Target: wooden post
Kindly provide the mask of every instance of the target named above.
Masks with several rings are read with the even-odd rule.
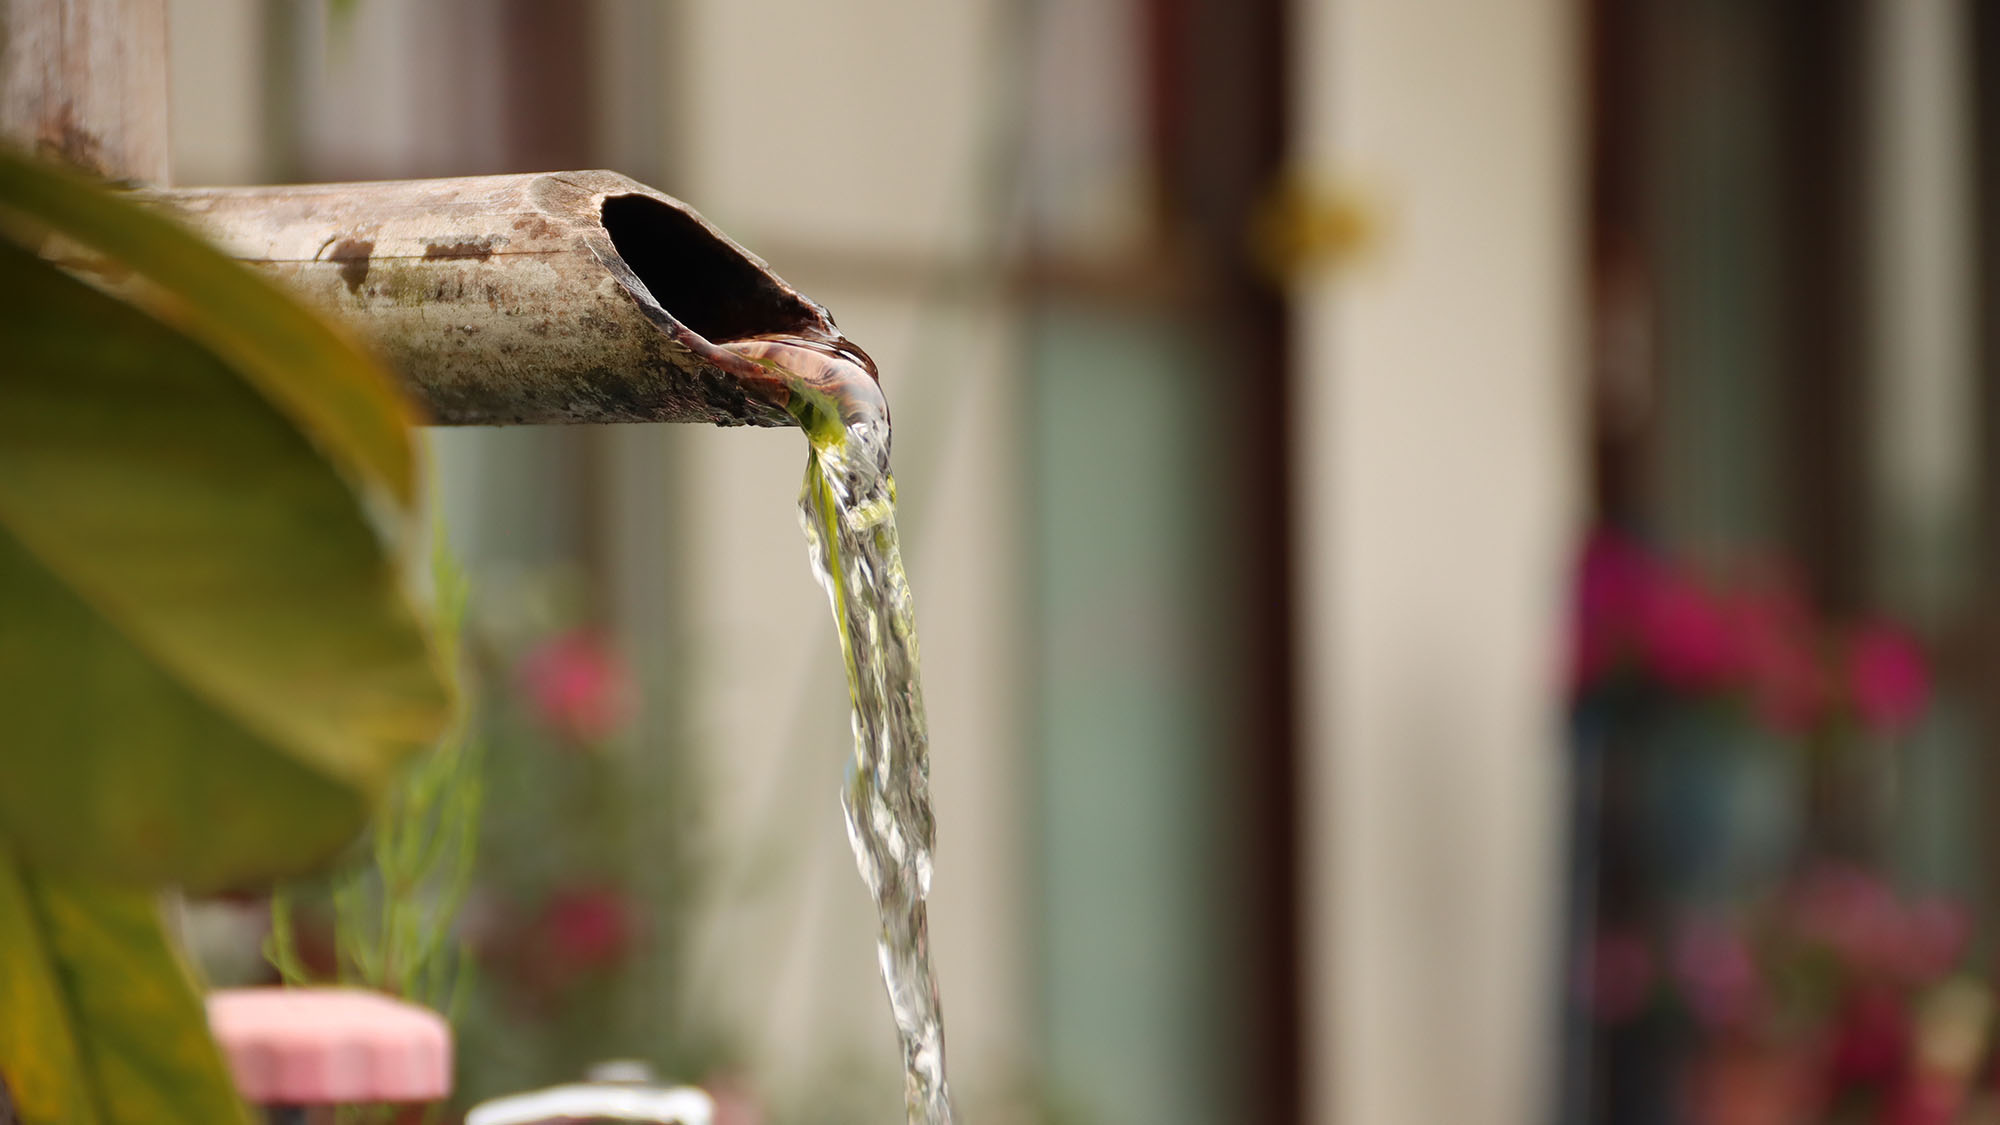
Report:
[[[170,162],[166,0],[0,0],[0,117],[0,135],[108,180],[161,185],[170,182]]]

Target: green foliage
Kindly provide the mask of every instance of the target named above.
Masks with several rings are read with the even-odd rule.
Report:
[[[366,849],[323,883],[281,883],[270,896],[271,926],[264,954],[289,986],[328,984],[308,964],[297,937],[301,901],[331,912],[334,940],[332,982],[389,993],[442,1012],[456,1025],[461,1016],[472,977],[470,962],[454,928],[472,884],[485,789],[483,745],[461,721],[437,748],[419,757],[384,797],[369,830]],[[469,585],[449,551],[441,524],[434,534],[433,571],[439,649],[449,666],[458,667]],[[369,1125],[397,1120],[396,1106],[339,1106],[335,1119],[342,1125]],[[443,1103],[429,1106],[423,1120],[437,1120]]]
[[[355,831],[401,761],[436,738],[453,711],[447,681],[399,584],[396,558],[411,535],[408,418],[371,362],[272,288],[162,219],[12,155],[0,160],[0,260],[0,336],[9,346],[0,386],[0,621],[0,719],[9,784],[0,788],[0,829],[28,861],[126,880],[214,888],[306,869],[330,857]],[[98,276],[121,271],[120,295],[140,290],[145,309],[84,284],[16,243],[37,229],[118,257],[93,261]],[[289,387],[294,410],[273,399],[281,368],[316,368],[328,387],[326,409],[316,409],[304,384]],[[186,335],[149,312],[203,328]],[[380,437],[404,426],[399,453]],[[159,279],[153,297],[129,278]]]
[[[384,991],[457,1016],[468,980],[453,925],[471,887],[484,791],[484,745],[459,726],[434,750],[420,757],[386,795],[371,828],[365,861],[336,872],[328,890],[334,923],[337,982]],[[296,940],[295,900],[313,888],[280,887],[272,898],[272,930],[265,954],[289,984],[316,983]],[[441,652],[456,665],[467,597],[467,582],[444,546],[440,530],[433,558]]]
[[[401,585],[402,557],[416,539],[417,456],[411,416],[385,374],[356,347],[277,290],[177,226],[91,183],[0,148],[0,623],[0,1070],[26,1123],[239,1119],[188,978],[160,931],[152,887],[234,888],[317,867],[346,846],[411,754],[436,742],[455,711],[449,676]]]
[[[247,1123],[248,1116],[233,1094],[221,1059],[206,1030],[202,1007],[189,973],[166,938],[155,893],[67,878],[24,868],[0,848],[0,995],[7,999],[0,1020],[0,1055],[18,1114],[26,1122],[62,1122],[66,1125],[149,1125],[160,1122]]]
[[[0,238],[31,249],[50,238],[62,264],[118,288],[118,295],[189,337],[284,416],[370,501],[392,506],[408,520],[416,490],[418,457],[411,426],[416,419],[385,373],[341,333],[265,279],[213,249],[194,233],[83,179],[0,147]],[[44,336],[70,335],[76,324],[43,325]],[[420,529],[405,525],[391,530],[400,535]]]

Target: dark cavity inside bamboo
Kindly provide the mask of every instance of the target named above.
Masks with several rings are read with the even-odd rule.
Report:
[[[794,338],[851,350],[824,308],[804,297],[687,205],[614,172],[590,171],[398,182],[149,191],[138,197],[171,210],[232,256],[256,266],[373,343],[438,425],[684,421],[789,426],[786,384],[752,359],[717,345],[769,337]]]

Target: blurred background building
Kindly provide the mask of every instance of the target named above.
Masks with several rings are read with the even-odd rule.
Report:
[[[1986,300],[2000,245],[1985,214],[2000,126],[2000,19],[1967,0],[852,0],[173,0],[174,143],[181,183],[365,179],[610,166],[686,199],[820,303],[878,360],[894,411],[906,549],[923,625],[940,837],[934,920],[956,1088],[972,1122],[1504,1125],[1542,1121],[1971,1121],[1992,1078],[1986,927],[1996,893],[1993,674],[2000,349]],[[467,917],[482,963],[461,1059],[469,1097],[566,1079],[592,1057],[648,1056],[676,1079],[727,1081],[775,1121],[895,1120],[895,1050],[835,797],[848,746],[839,664],[792,512],[804,449],[792,432],[622,427],[433,432],[439,507],[472,581],[495,751],[482,884]],[[1752,993],[1823,951],[1812,933],[1786,944],[1743,921],[1834,870],[1880,915],[1946,906],[1965,932],[1930,975],[1897,983],[1883,1069],[1857,1102],[1826,1084],[1867,972],[1772,1025],[1702,1007],[1727,956],[1689,959],[1687,935],[1712,922]],[[1852,724],[1828,686],[1805,720],[1764,721],[1747,589],[1770,592],[1804,681],[1831,685],[1858,635],[1890,638],[1893,732]],[[1974,1038],[1943,1117],[1890,1117],[1934,1071],[1941,1027]],[[565,711],[564,680],[630,682],[627,706]],[[544,926],[525,950],[490,936]]]

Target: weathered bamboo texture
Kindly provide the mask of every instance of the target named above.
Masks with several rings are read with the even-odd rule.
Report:
[[[400,182],[148,191],[137,197],[167,207],[228,253],[263,270],[374,343],[439,425],[662,421],[788,426],[785,389],[762,365],[715,345],[770,335],[845,345],[830,317],[685,204],[614,172],[588,171]]]
[[[109,180],[153,184],[168,183],[170,170],[166,0],[0,0],[0,136]]]

